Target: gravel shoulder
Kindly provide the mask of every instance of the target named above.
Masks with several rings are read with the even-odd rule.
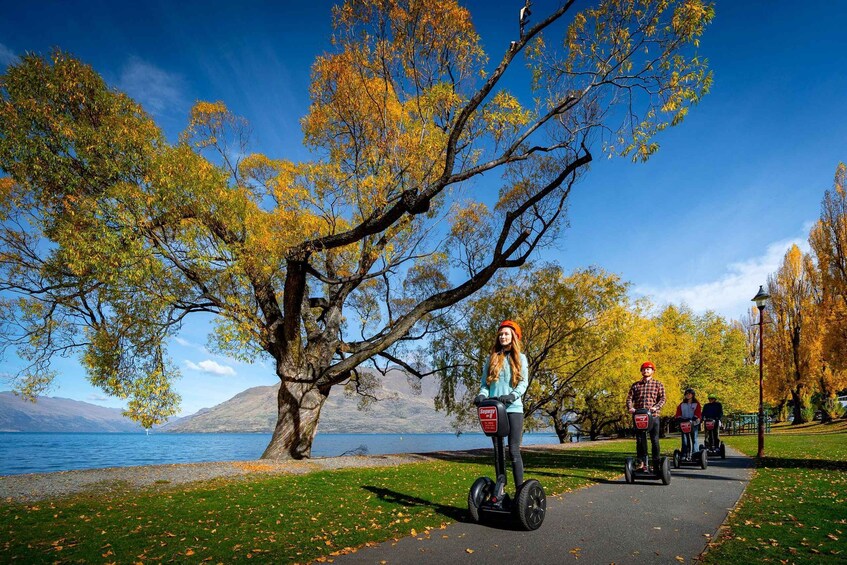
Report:
[[[472,457],[490,457],[490,449],[385,455],[329,457],[295,461],[275,461],[261,460],[174,464],[108,468],[0,476],[0,503],[11,504],[28,503],[80,494],[96,495],[123,492],[130,490],[167,489],[187,484],[220,479],[237,480],[246,479],[260,475],[303,474],[324,470],[354,468],[393,466],[431,461]],[[579,444],[551,444],[545,445],[522,446],[522,451],[536,450],[541,451],[568,449]]]

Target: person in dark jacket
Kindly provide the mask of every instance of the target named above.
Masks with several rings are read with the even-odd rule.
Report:
[[[709,443],[712,449],[718,448],[719,442],[719,433],[718,429],[721,427],[723,418],[723,411],[722,404],[717,401],[717,396],[713,393],[708,396],[708,401],[704,406],[702,412],[702,416],[704,420],[708,419],[712,419],[716,421],[715,427],[711,430],[707,430],[706,433],[709,434]]]

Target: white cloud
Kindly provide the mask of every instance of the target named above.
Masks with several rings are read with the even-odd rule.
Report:
[[[210,351],[204,346],[194,342],[185,339],[181,337],[172,338],[176,344],[182,347],[195,350],[205,355],[211,355]]]
[[[768,246],[763,256],[728,265],[725,272],[716,280],[683,287],[660,287],[640,286],[635,289],[636,294],[648,296],[657,304],[686,304],[693,310],[700,313],[711,310],[725,317],[737,319],[751,308],[752,304],[751,300],[760,285],[766,285],[768,276],[774,274],[781,264],[788,249],[795,243],[804,253],[810,250],[806,237],[774,242]]]
[[[104,395],[96,394],[91,394],[86,397],[86,401],[91,402],[105,402],[110,401],[115,399]]]
[[[182,106],[182,80],[178,75],[169,73],[134,56],[123,68],[119,82],[119,87],[135,100],[139,102],[151,113],[161,113],[177,106]]]
[[[12,50],[0,42],[0,69],[6,69],[4,68],[18,61],[18,57]]]
[[[195,364],[190,361],[186,361],[186,365],[190,370],[207,373],[224,376],[235,376],[236,374],[235,370],[231,367],[220,364],[212,360],[205,360]]]

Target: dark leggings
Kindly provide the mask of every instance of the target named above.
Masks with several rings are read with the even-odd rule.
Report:
[[[637,437],[637,456],[638,460],[647,463],[647,436],[649,436],[652,450],[653,459],[658,459],[660,454],[659,439],[660,423],[658,417],[652,416],[650,418],[650,425],[646,434],[639,434]]]
[[[508,413],[508,417],[510,426],[510,433],[508,439],[508,443],[509,453],[512,464],[513,475],[516,488],[523,483],[523,464],[520,449],[524,416],[523,412],[518,413]]]

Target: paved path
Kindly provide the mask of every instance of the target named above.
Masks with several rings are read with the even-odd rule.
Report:
[[[432,530],[428,536],[411,537],[362,549],[354,553],[333,558],[336,564],[372,563],[399,564],[435,563],[451,565],[469,563],[502,564],[611,564],[690,563],[703,551],[743,492],[752,474],[753,460],[728,449],[727,460],[711,459],[708,468],[688,467],[673,471],[671,485],[663,486],[660,481],[640,482],[629,486],[622,478],[550,498],[544,524],[534,532],[517,531],[507,526],[486,526],[469,523],[455,523],[442,530]]]

